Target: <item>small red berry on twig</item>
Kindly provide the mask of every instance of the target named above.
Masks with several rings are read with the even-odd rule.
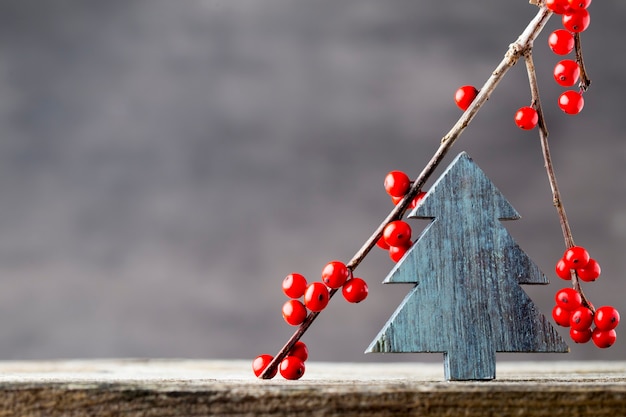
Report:
[[[558,325],[564,327],[569,327],[570,323],[571,311],[565,309],[559,305],[556,305],[553,309],[552,314],[553,318]]]
[[[528,130],[532,129],[537,126],[538,120],[538,114],[536,110],[531,107],[527,106],[519,109],[516,113],[514,118],[516,125],[520,128],[524,130]]]
[[[584,344],[590,341],[592,336],[592,332],[591,328],[586,328],[582,330],[577,330],[573,328],[570,328],[570,336],[572,340],[576,343]]]
[[[345,264],[339,261],[332,261],[325,265],[322,271],[322,280],[329,288],[334,289],[339,288],[350,278],[351,274],[350,270],[346,266]]]
[[[295,299],[302,297],[305,291],[307,286],[307,282],[304,276],[297,273],[293,273],[286,276],[282,283],[282,288],[285,295],[290,298]]]
[[[258,356],[253,360],[252,367],[254,374],[258,377],[265,369],[268,365],[273,359],[272,355],[267,354],[263,354]],[[277,369],[268,377],[272,378],[277,374]]]
[[[285,379],[292,380],[296,380],[301,378],[304,374],[305,370],[305,366],[304,362],[299,358],[295,356],[288,356],[281,361],[279,368],[280,373]]]
[[[586,249],[580,246],[574,246],[566,250],[562,258],[564,262],[566,267],[573,269],[584,268],[588,264],[590,260],[590,256]]]
[[[383,236],[386,243],[390,246],[400,247],[407,246],[410,241],[411,237],[411,227],[405,222],[401,220],[396,220],[391,222],[384,228],[383,232]]]
[[[467,110],[478,94],[479,92],[475,87],[470,85],[466,85],[459,88],[455,93],[455,101],[458,107],[463,111]]]
[[[576,10],[584,9],[588,8],[592,1],[593,0],[568,0],[569,5],[571,9]]]
[[[567,114],[573,115],[577,114],[581,112],[584,106],[584,100],[582,94],[576,91],[569,90],[560,95],[558,101],[559,107]]]
[[[294,345],[289,352],[289,356],[293,356],[297,357],[304,362],[308,359],[308,349],[305,343],[301,341],[297,341]]]
[[[310,310],[314,312],[318,312],[323,310],[327,305],[329,301],[329,293],[328,289],[326,285],[320,282],[312,282],[307,288],[304,295],[304,302],[306,307]]]
[[[590,328],[593,323],[594,318],[594,314],[588,307],[581,306],[572,312],[570,319],[570,328],[580,331]]]
[[[577,269],[576,272],[578,276],[582,281],[589,282],[595,281],[601,274],[601,268],[598,262],[594,259],[590,259],[586,266],[582,268]]]
[[[560,60],[556,65],[553,72],[554,78],[559,85],[567,87],[572,86],[577,82],[580,75],[580,70],[579,65],[576,61],[572,60]]]
[[[282,314],[285,321],[289,324],[293,326],[297,326],[301,324],[306,319],[307,315],[307,311],[305,306],[298,300],[292,300],[285,302],[282,308]]]
[[[410,187],[411,181],[407,174],[403,172],[399,171],[392,171],[387,174],[384,181],[384,185],[385,189],[390,196],[402,198],[406,194]]]
[[[614,329],[608,330],[602,330],[596,327],[592,334],[592,339],[595,345],[600,348],[609,348],[615,343],[616,339],[616,333]]]
[[[555,267],[555,271],[558,277],[565,280],[571,280],[571,269],[568,267],[563,259],[560,259],[557,263]]]
[[[573,311],[580,307],[582,303],[582,297],[577,291],[572,288],[563,288],[557,292],[555,297],[557,305],[564,309],[569,311]]]
[[[562,23],[565,28],[570,31],[576,33],[582,32],[586,30],[589,26],[590,22],[590,16],[589,12],[585,9],[571,10],[564,13],[562,17]]]
[[[342,290],[342,295],[348,302],[353,303],[358,303],[362,301],[367,297],[368,293],[368,288],[367,284],[363,279],[355,277],[349,280],[343,285]]]
[[[569,5],[568,0],[545,0],[545,6],[556,14],[562,14],[569,10]]]
[[[597,328],[601,330],[611,330],[617,327],[620,320],[620,316],[618,311],[614,307],[610,306],[604,306],[597,309],[594,319],[594,322]]]
[[[548,39],[548,43],[551,49],[555,54],[560,55],[566,55],[570,53],[574,50],[575,44],[575,40],[573,35],[569,31],[562,29],[558,29],[551,33]]]

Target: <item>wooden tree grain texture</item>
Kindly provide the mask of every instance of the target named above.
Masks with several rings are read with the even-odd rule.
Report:
[[[499,369],[502,378],[492,382],[444,382],[440,364],[390,363],[313,363],[306,376],[297,382],[280,379],[259,380],[250,375],[250,361],[132,360],[33,362],[0,362],[0,416],[40,417],[95,417],[252,416],[256,417],[305,415],[346,417],[407,415],[429,417],[460,416],[470,417],[507,416],[544,417],[613,417],[623,415],[626,408],[626,362],[583,362],[501,363]]]
[[[519,215],[485,174],[466,153],[460,153],[436,182],[416,208],[409,214],[409,218],[426,218],[432,220],[407,253],[396,265],[385,279],[384,283],[412,283],[416,284],[370,346],[367,352],[444,352],[445,379],[458,380],[495,379],[496,352],[569,352],[568,347],[544,315],[539,312],[530,298],[521,288],[520,284],[547,284],[548,280],[536,265],[517,244],[500,221],[519,219]]]

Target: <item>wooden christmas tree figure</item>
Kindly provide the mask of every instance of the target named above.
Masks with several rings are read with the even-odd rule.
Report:
[[[514,220],[521,217],[484,173],[466,153],[460,153],[408,217],[433,219],[404,257],[398,262],[383,283],[412,283],[416,284],[369,347],[367,352],[444,352],[445,376],[447,380],[482,380],[495,378],[495,352],[568,352],[568,347],[543,314],[538,311],[530,298],[521,288],[520,284],[547,284],[548,280],[502,225],[499,220]]]

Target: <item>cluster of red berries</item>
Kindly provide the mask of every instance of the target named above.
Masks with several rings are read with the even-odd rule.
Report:
[[[619,313],[613,306],[603,306],[596,310],[588,303],[584,302],[580,292],[573,288],[563,288],[556,293],[556,305],[553,310],[552,314],[555,321],[558,325],[570,328],[570,336],[575,343],[588,343],[591,339],[598,348],[607,348],[613,345],[616,339],[616,329],[620,319]],[[593,260],[585,248],[578,246],[574,246],[565,251],[563,256],[557,263],[555,268],[557,276],[566,280],[572,280],[572,274],[576,274],[579,279],[588,282],[595,281],[600,275],[601,269],[597,261]]]
[[[308,315],[308,311],[321,312],[328,304],[331,290],[342,288],[343,295],[347,302],[356,303],[363,301],[368,296],[368,288],[366,282],[360,278],[352,277],[352,271],[343,263],[339,261],[331,261],[323,268],[320,281],[308,284],[306,278],[300,274],[296,273],[289,274],[282,282],[282,288],[285,295],[290,298],[283,306],[282,313],[285,320],[288,324],[295,326],[302,324]]]
[[[562,16],[563,29],[554,30],[549,37],[548,42],[551,49],[556,55],[566,55],[572,52],[575,46],[575,41],[573,33],[579,33],[587,29],[590,23],[590,17],[587,7],[591,4],[591,0],[546,0],[544,5],[552,11]],[[580,74],[579,64],[574,60],[562,60],[556,64],[553,73],[555,81],[560,85],[566,87],[571,87],[578,81]],[[559,107],[567,114],[573,115],[580,113],[584,106],[583,91],[568,90],[561,94],[558,100]],[[517,110],[513,119],[519,128],[529,130],[537,127],[539,116],[535,108],[530,106],[525,106]],[[464,112],[475,99],[479,92],[474,86],[468,85],[459,88],[455,94],[455,102]]]
[[[308,347],[302,342],[298,340],[290,350],[288,354],[281,362],[278,368],[270,375],[270,379],[274,377],[279,370],[284,379],[296,380],[302,377],[305,371],[305,362],[308,358]],[[259,377],[274,358],[268,354],[263,354],[256,357],[253,361],[252,366],[255,376]]]
[[[331,261],[322,269],[321,280],[309,284],[304,276],[298,273],[292,273],[286,276],[282,283],[283,293],[290,299],[283,304],[282,313],[284,320],[292,326],[299,326],[305,321],[310,311],[315,313],[322,311],[328,305],[332,290],[340,289],[345,300],[351,303],[358,303],[364,300],[368,294],[368,286],[363,279],[352,276],[352,271],[343,263],[339,261]],[[282,376],[287,379],[299,379],[304,373],[304,362],[308,356],[308,351],[302,342],[297,342],[294,347],[280,364],[279,369]],[[257,357],[253,362],[253,370],[258,377],[273,359],[270,355],[265,354]],[[300,353],[303,349],[305,353]]]
[[[571,280],[572,276],[572,272],[575,272],[579,279],[586,282],[592,282],[599,278],[601,272],[601,268],[599,264],[595,259],[591,258],[588,252],[585,248],[578,246],[574,246],[566,250],[562,258],[556,263],[555,270],[557,276],[564,280]]]
[[[390,258],[395,262],[398,262],[412,245],[411,236],[412,232],[409,224],[401,220],[396,220],[387,224],[383,230],[383,234],[377,242],[377,246],[384,250],[388,250]],[[412,184],[410,179],[404,172],[398,171],[391,171],[386,176],[384,182],[385,189],[391,197],[393,203],[397,204],[402,200],[409,190]],[[425,196],[426,192],[420,192],[410,203],[409,208],[415,208],[421,199]]]
[[[562,24],[564,28],[556,30],[550,34],[548,41],[549,46],[554,53],[558,55],[566,55],[572,52],[575,46],[575,42],[573,33],[579,33],[587,29],[590,23],[590,15],[587,9],[592,0],[546,0],[546,6],[555,13],[562,16]],[[553,74],[556,82],[560,85],[566,87],[573,86],[577,81],[580,75],[580,70],[578,62],[571,60],[562,60],[556,64]],[[567,114],[573,115],[580,113],[584,106],[583,91],[568,90],[559,96],[558,103],[560,108]]]

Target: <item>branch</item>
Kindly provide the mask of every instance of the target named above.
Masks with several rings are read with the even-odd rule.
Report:
[[[354,271],[375,245],[381,236],[386,225],[390,222],[401,218],[407,210],[411,201],[415,198],[427,180],[441,162],[453,145],[488,99],[509,69],[514,66],[521,56],[532,49],[533,43],[553,13],[545,7],[541,7],[538,12],[515,42],[510,45],[503,59],[483,86],[478,95],[452,128],[442,139],[439,147],[429,162],[412,184],[408,192],[376,229],[370,237],[347,264],[348,268]],[[301,325],[260,375],[259,378],[269,379],[297,341],[301,338],[320,313],[312,311]],[[330,299],[338,291],[334,288],[330,293]]]
[[[524,55],[529,81],[531,92],[532,105],[538,113],[538,127],[544,161],[553,197],[553,202],[558,214],[565,242],[567,248],[574,246],[574,240],[564,207],[562,203],[560,194],[552,162],[551,155],[548,143],[548,132],[541,104],[536,76],[535,68],[532,56],[532,51],[528,50]]]
[[[561,197],[552,163],[551,155],[548,142],[549,135],[542,109],[534,64],[532,56],[532,50],[529,49],[524,55],[528,76],[531,93],[532,107],[538,112],[538,127],[543,156],[545,166],[553,197],[553,202],[558,214],[562,230],[566,248],[570,248],[574,246],[574,240],[564,207],[561,201]],[[587,299],[582,290],[579,279],[576,272],[572,271],[571,276],[573,288],[581,295],[582,300],[582,304],[594,311],[593,305]]]
[[[580,79],[579,86],[582,92],[586,92],[591,84],[591,80],[588,76],[584,61],[581,42],[580,37],[580,33],[576,32],[574,36],[575,44],[575,50],[576,62],[578,63],[580,70]]]

